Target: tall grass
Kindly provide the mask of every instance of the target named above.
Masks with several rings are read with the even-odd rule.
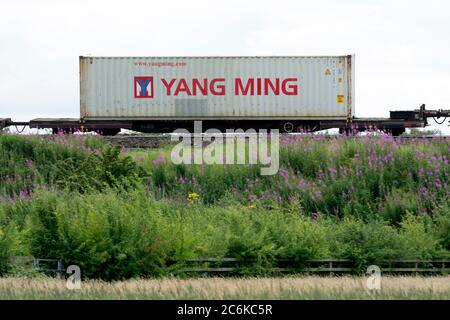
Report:
[[[80,290],[68,290],[63,280],[49,279],[36,279],[0,278],[0,299],[115,299],[163,299],[167,300],[172,299],[180,300],[241,299],[271,300],[278,299],[308,300],[327,299],[366,299],[370,300],[379,299],[387,300],[392,299],[439,299],[446,300],[450,299],[450,277],[382,277],[381,290],[368,290],[365,285],[367,278],[347,277],[303,277],[226,279],[222,278],[191,279],[187,280],[177,279],[139,279],[120,282],[86,281],[82,283]]]

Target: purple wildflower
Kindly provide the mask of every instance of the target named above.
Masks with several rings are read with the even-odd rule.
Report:
[[[25,165],[29,168],[31,168],[33,165],[33,160],[29,159],[28,158],[25,162]]]
[[[283,169],[279,169],[279,174],[284,177],[287,178],[289,176],[289,172],[287,170]]]
[[[23,188],[20,192],[19,197],[24,200],[29,198],[30,194],[26,188]]]
[[[155,165],[165,164],[166,162],[165,158],[163,154],[159,154],[157,158],[158,159],[156,159],[153,161],[151,162]]]
[[[313,192],[314,197],[318,200],[322,200],[323,196],[321,191],[319,190],[317,190]]]
[[[437,188],[439,189],[442,188],[442,185],[439,179],[436,179],[435,182],[436,189]]]
[[[423,175],[423,168],[421,167],[419,167],[418,174],[419,177],[422,177]]]

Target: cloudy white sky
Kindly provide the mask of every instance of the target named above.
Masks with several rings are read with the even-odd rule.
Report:
[[[429,108],[450,108],[450,2],[442,0],[413,1],[399,0],[338,0],[291,1],[287,0],[232,1],[106,0],[65,1],[61,0],[32,1],[16,0],[0,0],[0,117],[11,117],[15,120],[27,120],[37,117],[78,117],[79,101],[78,55],[134,56],[239,55],[321,55],[356,54],[356,117],[389,116],[388,110],[415,108],[425,102]]]

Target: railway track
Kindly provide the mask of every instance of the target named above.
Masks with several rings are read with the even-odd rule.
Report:
[[[116,145],[128,148],[159,148],[168,144],[176,144],[179,140],[171,141],[172,134],[165,133],[163,134],[120,134],[113,136],[108,136],[94,135],[99,139],[100,139],[105,143],[111,145]],[[392,137],[395,139],[401,141],[431,140],[446,140],[450,139],[450,136],[408,136],[403,135],[398,137]],[[317,137],[317,134],[306,135],[304,134],[289,134],[283,133],[280,137],[280,141],[285,141],[291,138],[295,141],[295,137],[306,136]],[[55,135],[49,134],[39,135],[44,139],[51,139],[55,137]],[[322,135],[323,139],[330,139],[338,137],[340,135]],[[234,135],[237,137],[240,135]]]
[[[171,143],[175,143],[179,140],[171,141],[171,134],[153,134],[151,135],[145,134],[143,135],[127,135],[105,136],[101,136],[100,138],[104,142],[111,145],[117,145],[122,146],[128,148],[158,148]],[[394,139],[401,141],[431,140],[445,140],[450,139],[450,136],[423,136],[419,137],[411,136],[401,136],[399,137],[394,137]],[[330,135],[328,136],[323,136],[327,139],[331,139],[337,136]],[[290,136],[295,137],[295,134],[287,134],[284,136]]]

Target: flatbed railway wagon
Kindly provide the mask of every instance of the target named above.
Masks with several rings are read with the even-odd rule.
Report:
[[[8,118],[0,119],[0,128],[15,125],[27,125],[33,128],[50,128],[54,131],[74,129],[99,131],[107,135],[117,134],[122,128],[142,132],[171,132],[179,127],[193,130],[194,121],[202,121],[202,129],[215,128],[223,130],[240,128],[279,129],[283,132],[295,132],[301,130],[315,131],[337,127],[342,131],[356,128],[362,130],[373,128],[388,130],[395,135],[401,134],[407,128],[426,127],[428,117],[444,117],[450,115],[450,110],[426,110],[424,105],[413,111],[391,111],[389,118],[355,118],[355,57],[351,55],[340,56],[288,56],[264,57],[80,57],[80,118],[39,118],[24,122],[15,122]]]

